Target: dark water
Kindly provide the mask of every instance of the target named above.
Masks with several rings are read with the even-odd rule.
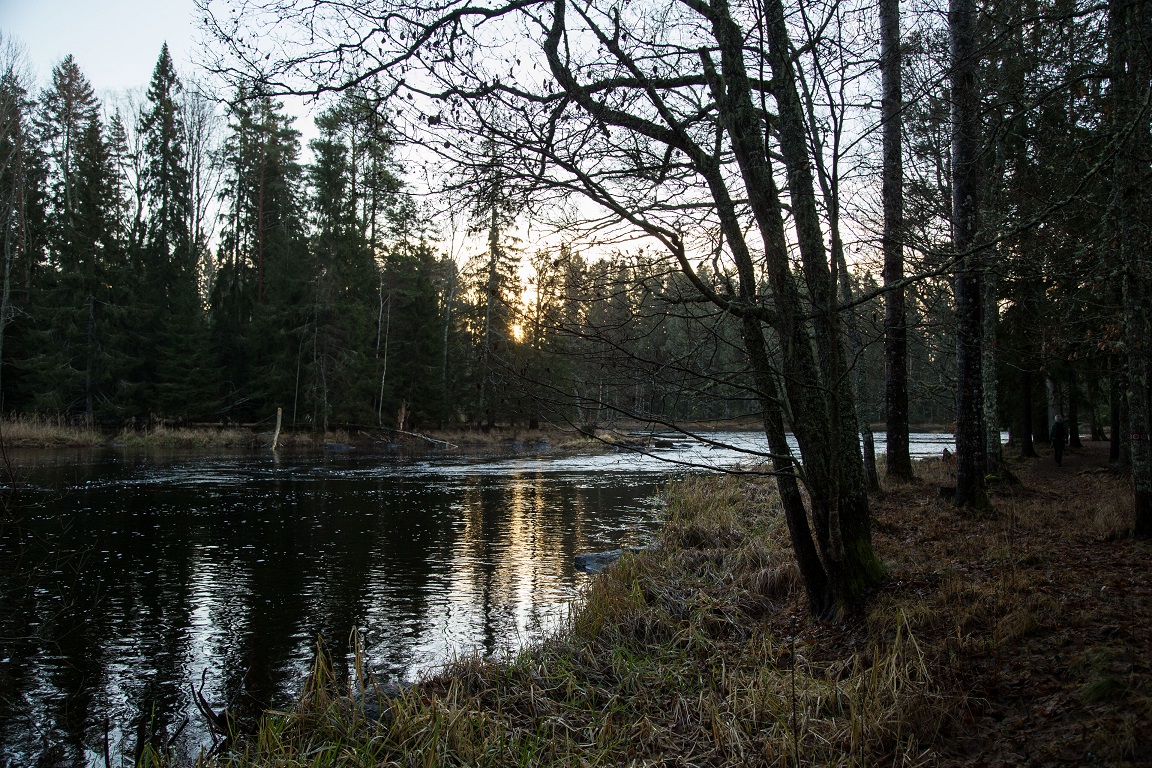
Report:
[[[587,577],[574,571],[574,554],[648,543],[657,530],[659,489],[686,467],[632,454],[556,458],[452,456],[409,458],[336,453],[319,456],[211,456],[132,454],[111,450],[17,456],[22,484],[16,518],[0,530],[0,766],[95,765],[130,763],[137,744],[170,742],[189,759],[208,741],[205,723],[192,702],[195,685],[212,705],[252,718],[266,708],[290,706],[321,636],[346,675],[353,629],[360,631],[369,666],[381,677],[408,681],[460,654],[508,652],[558,625]],[[738,451],[680,445],[660,451],[663,459],[720,467],[748,457]],[[941,439],[923,439],[920,453],[938,453]],[[737,446],[755,451],[757,439],[740,435]]]

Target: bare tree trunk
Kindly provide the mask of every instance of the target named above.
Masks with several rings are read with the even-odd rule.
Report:
[[[975,245],[978,228],[978,173],[979,105],[976,80],[977,62],[975,46],[976,0],[950,0],[949,12],[952,100],[951,111],[952,133],[952,232],[954,250],[961,256],[955,281],[957,368],[956,419],[957,467],[957,486],[955,498],[957,506],[982,506],[987,503],[985,489],[986,460],[983,409],[982,354],[982,319],[983,277],[978,255],[971,252]]]
[[[1152,198],[1144,178],[1152,160],[1148,82],[1152,74],[1152,53],[1147,49],[1152,32],[1149,4],[1152,0],[1110,0],[1109,21],[1114,131],[1125,142],[1116,156],[1115,182],[1113,186],[1112,217],[1115,226],[1122,271],[1124,335],[1126,362],[1128,445],[1133,492],[1134,535],[1143,538],[1152,537],[1152,373],[1152,319],[1149,308],[1152,297],[1152,282],[1148,266],[1152,258],[1148,217],[1152,214]]]
[[[817,177],[827,213],[832,267],[840,302],[846,307],[851,307],[854,297],[850,274],[847,267],[839,221],[840,212],[839,155],[840,121],[833,117],[831,157],[825,160],[820,128],[815,113],[815,100],[802,71],[796,71],[796,79],[804,96],[804,106],[808,120]],[[859,365],[852,365],[851,378],[853,401],[852,416],[856,425],[863,455],[863,476],[868,492],[878,492],[880,487],[875,460],[874,439],[869,421],[863,411],[863,378]],[[864,347],[855,310],[848,309],[844,322],[849,354],[852,360],[858,360]],[[817,76],[829,104],[835,104],[835,97],[822,67],[817,67]]]
[[[1109,359],[1109,438],[1110,442],[1109,459],[1110,463],[1120,463],[1122,458],[1122,403],[1123,399],[1121,363],[1118,355],[1112,354]]]
[[[378,326],[383,320],[383,352],[381,356],[381,335],[378,327],[377,345],[377,357],[382,359],[382,363],[378,402],[378,425],[383,426],[382,413],[388,364],[388,355],[390,334],[391,292],[385,302],[383,295],[383,287],[381,283],[381,299],[380,310],[383,315],[386,307],[386,316],[378,319]]]
[[[480,409],[482,415],[487,408],[487,428],[495,427],[495,416],[491,405],[488,401],[489,379],[491,374],[493,337],[493,312],[498,298],[498,262],[500,254],[500,231],[498,213],[494,196],[490,216],[490,220],[488,237],[489,253],[488,271],[485,294],[485,316],[483,332],[483,359],[481,368]]]
[[[90,292],[87,299],[87,316],[85,362],[85,419],[87,426],[91,427],[94,421],[94,358],[96,346],[95,337],[95,296]]]
[[[883,238],[885,301],[884,334],[886,431],[886,475],[893,479],[910,480],[913,475],[909,449],[907,349],[907,327],[904,288],[898,285],[904,276],[903,247],[904,243],[902,141],[902,81],[899,0],[879,0],[881,46],[880,63],[882,83],[882,144],[883,154],[882,199],[884,222]]]
[[[999,474],[1002,461],[1002,448],[1000,424],[996,362],[996,338],[998,319],[995,272],[989,268],[985,275],[982,327],[982,375],[983,397],[982,407],[985,427],[985,449],[988,473]]]
[[[264,155],[262,160],[258,183],[257,218],[257,304],[264,304],[265,270],[265,228],[264,224],[265,208],[264,201],[266,168],[267,162],[267,149],[264,147]]]
[[[444,393],[447,394],[448,375],[449,334],[451,325],[452,308],[455,296],[457,277],[454,267],[450,274],[448,289],[445,301],[445,307],[442,331],[441,381]]]
[[[1047,409],[1047,416],[1046,425],[1050,428],[1058,416],[1062,416],[1061,394],[1057,383],[1050,373],[1045,373],[1045,385]]]
[[[743,341],[751,363],[763,416],[765,433],[769,444],[778,490],[788,526],[793,549],[810,605],[817,615],[827,614],[834,606],[834,597],[829,590],[829,579],[815,547],[786,436],[780,404],[779,392],[772,374],[766,344],[759,321],[746,316],[742,322]]]

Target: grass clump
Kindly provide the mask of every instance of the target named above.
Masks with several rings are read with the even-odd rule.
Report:
[[[4,446],[21,448],[26,447],[85,447],[97,445],[105,439],[98,430],[62,417],[51,417],[35,415],[17,415],[3,418],[0,422],[0,432]]]

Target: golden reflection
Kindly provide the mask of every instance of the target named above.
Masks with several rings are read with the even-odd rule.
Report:
[[[584,507],[561,494],[548,494],[544,478],[536,473],[516,472],[502,478],[498,486],[481,476],[470,480],[463,496],[463,526],[453,548],[449,597],[454,615],[473,630],[461,632],[467,637],[479,638],[480,650],[488,653],[523,642],[546,627],[559,615],[572,548],[572,537],[578,534]],[[571,509],[551,509],[550,505],[571,505]],[[457,651],[466,652],[475,649],[457,646]]]

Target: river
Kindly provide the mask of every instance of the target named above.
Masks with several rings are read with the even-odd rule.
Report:
[[[14,519],[0,528],[0,765],[121,766],[144,737],[170,742],[177,752],[190,760],[210,738],[194,703],[193,686],[213,705],[251,719],[266,708],[290,706],[321,636],[346,676],[352,632],[359,631],[369,666],[382,679],[406,683],[462,654],[506,654],[560,625],[588,576],[574,570],[574,554],[647,544],[658,530],[660,493],[672,477],[754,461],[763,441],[755,434],[716,433],[703,436],[729,447],[673,438],[649,455],[626,452],[570,456],[538,451],[407,455],[333,451],[308,455],[156,453],[105,449],[24,452],[12,456],[20,487]],[[914,435],[913,454],[938,456],[950,435]]]

